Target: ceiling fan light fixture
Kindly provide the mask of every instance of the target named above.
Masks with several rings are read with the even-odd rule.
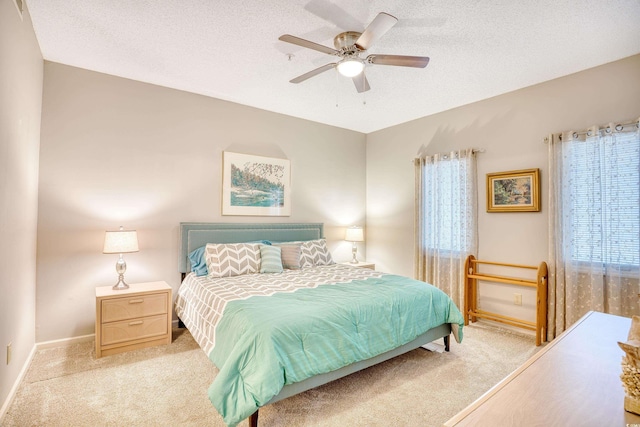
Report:
[[[376,65],[423,68],[430,62],[428,57],[387,54],[371,54],[364,58],[359,57],[365,54],[374,43],[396,24],[397,18],[385,12],[380,12],[370,23],[363,32],[345,31],[335,36],[333,40],[335,49],[311,41],[287,34],[280,36],[278,40],[340,58],[336,62],[332,62],[294,78],[289,82],[297,84],[329,70],[336,69],[342,75],[352,79],[358,93],[369,91],[370,86],[364,73],[365,66]],[[325,1],[328,5],[332,5],[332,3]]]
[[[359,75],[364,69],[364,64],[362,60],[354,58],[346,58],[338,63],[337,68],[339,73],[346,77],[353,77]]]

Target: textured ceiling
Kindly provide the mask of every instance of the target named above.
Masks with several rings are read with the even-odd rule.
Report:
[[[468,0],[445,1],[395,0],[193,0],[189,1],[149,0],[27,0],[37,37],[46,60],[196,93],[276,112],[367,133],[640,53],[640,0],[494,0],[490,1]],[[334,60],[331,56],[278,41],[279,35],[290,34],[332,47],[334,35],[346,30],[362,31],[381,10],[395,16],[400,21],[371,47],[368,53],[428,56],[432,59],[425,69],[375,65],[367,67],[366,74],[372,90],[358,95],[351,81],[331,70],[298,84],[289,83],[290,79]]]

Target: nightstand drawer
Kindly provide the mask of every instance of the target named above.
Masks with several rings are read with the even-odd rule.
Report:
[[[167,314],[161,315],[109,323],[101,325],[101,345],[106,346],[123,342],[165,335],[168,333],[168,327]]]
[[[102,301],[102,323],[112,322],[122,320],[162,314],[167,314],[167,299],[168,295],[165,291],[164,293],[110,299]]]

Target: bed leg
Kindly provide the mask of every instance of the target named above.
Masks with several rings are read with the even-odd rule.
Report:
[[[445,351],[449,352],[450,350],[450,335],[448,335],[444,337],[444,341]]]
[[[178,318],[178,328],[182,329],[186,328],[185,324],[183,323],[181,319]]]
[[[248,419],[249,423],[249,427],[257,427],[258,425],[258,419],[259,411],[255,411]]]

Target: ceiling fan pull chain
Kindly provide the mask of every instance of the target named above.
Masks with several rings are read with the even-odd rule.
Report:
[[[339,92],[340,94],[339,85],[339,74],[336,67],[335,73],[336,79],[336,87],[335,85],[336,91],[336,108],[340,107],[339,106]]]
[[[363,102],[363,106],[366,106],[367,102],[367,98],[366,81],[367,83],[365,72],[363,69],[363,74],[364,78],[362,80],[362,84]]]

